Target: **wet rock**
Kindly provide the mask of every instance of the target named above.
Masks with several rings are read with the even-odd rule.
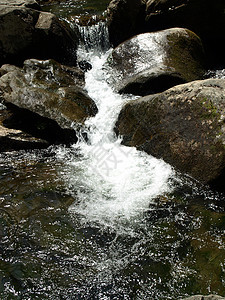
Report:
[[[79,61],[78,65],[81,70],[85,72],[87,72],[87,71],[92,69],[92,65],[88,62],[84,60],[80,61]]]
[[[174,28],[153,33],[146,33],[138,35],[120,44],[112,53],[108,60],[106,67],[109,74],[109,80],[116,90],[123,93],[131,93],[137,95],[145,95],[160,92],[169,88],[177,84],[183,83],[203,78],[205,72],[204,65],[204,51],[199,37],[189,30],[181,28]]]
[[[37,1],[33,0],[0,0],[0,5],[17,6],[30,8],[38,10],[41,10],[41,8]]]
[[[225,4],[224,0],[218,0],[214,3],[209,0],[148,0],[146,7],[146,22],[145,29],[148,31],[160,30],[173,27],[184,27],[189,29],[199,35],[202,40],[207,52],[213,61],[223,59],[225,47]]]
[[[109,5],[108,9],[109,29],[110,40],[115,48],[118,44],[135,35],[140,33],[157,31],[175,27],[179,27],[186,28],[196,33],[202,40],[209,59],[208,63],[214,66],[214,65],[224,63],[225,37],[225,4],[224,0],[219,0],[214,3],[209,0],[150,0],[146,1],[136,0],[132,1],[126,0],[112,0]]]
[[[144,32],[145,7],[144,1],[142,0],[112,0],[109,5],[107,10],[108,20],[109,37],[110,41],[114,47],[118,45],[122,42],[134,35],[139,33]]]
[[[1,67],[4,70],[12,70],[0,77],[0,86],[1,98],[6,106],[13,112],[13,116],[4,121],[4,125],[11,128],[21,129],[34,135],[46,139],[52,143],[56,142],[65,142],[66,139],[76,141],[74,129],[78,130],[84,125],[84,121],[89,117],[93,116],[97,113],[97,108],[94,102],[81,87],[83,83],[83,73],[80,69],[63,66],[56,62],[51,60],[45,61],[40,61],[33,59],[25,61],[23,69],[6,66]]]
[[[12,1],[12,5],[0,5],[0,65],[7,63],[18,65],[21,65],[24,60],[28,58],[48,59],[52,58],[68,65],[76,65],[76,52],[78,41],[78,35],[66,24],[62,22],[54,15],[50,13],[41,12],[37,10],[29,8],[25,5],[15,6],[16,1]],[[19,1],[18,4],[22,3],[27,1]]]
[[[185,300],[221,300],[225,299],[225,298],[218,295],[211,294],[211,295],[204,296],[202,295],[196,295],[182,299]]]
[[[45,4],[54,3],[52,2],[60,3],[58,2],[63,2],[66,0],[39,0],[39,2],[41,5]]]
[[[37,50],[37,54],[35,58],[43,59],[47,59],[51,58],[56,60],[64,64],[71,65],[76,65],[76,54],[77,46],[79,42],[79,37],[78,30],[73,30],[69,27],[67,23],[61,21],[53,14],[45,12],[41,12],[38,19],[37,23],[35,24],[35,28],[36,36],[34,37],[37,47],[39,47]]]
[[[24,61],[23,68],[26,74],[27,79],[37,84],[42,84],[47,86],[55,83],[61,86],[69,87],[70,86],[77,85],[84,88],[85,82],[85,77],[84,72],[80,69],[76,67],[66,66],[59,63],[54,60],[50,59],[51,60],[45,60],[29,59]],[[8,71],[19,70],[21,69],[11,65],[3,65],[0,70]]]
[[[225,79],[207,79],[209,80],[196,81],[174,87],[160,94],[150,95],[127,103],[121,111],[116,124],[116,129],[117,134],[123,135],[123,144],[130,146],[134,146],[158,158],[161,158],[183,172],[189,174],[203,183],[215,184],[216,188],[224,190],[225,142]]]
[[[0,111],[0,119],[3,119],[2,125],[8,129],[14,129],[21,130],[24,134],[40,139],[45,140],[49,145],[54,144],[67,144],[75,143],[77,140],[76,132],[72,129],[65,129],[60,127],[56,121],[45,117],[43,117],[38,114],[26,109],[22,109],[12,104],[8,103],[7,106],[7,113]],[[23,148],[21,144],[21,149],[36,149],[35,144],[31,147],[28,146]],[[17,150],[17,148],[13,149],[12,145],[10,150]]]
[[[49,142],[43,139],[36,137],[32,135],[32,130],[29,130],[30,134],[19,129],[14,128],[20,128],[19,123],[21,119],[18,115],[14,115],[13,111],[9,109],[2,105],[0,107],[0,152],[17,150],[32,149],[40,149],[45,148],[49,146]],[[35,120],[32,115],[32,119],[31,126],[28,128],[31,129],[30,127],[34,126]],[[16,126],[10,126],[14,122]],[[24,118],[24,114],[20,117]],[[25,115],[26,119],[27,121],[27,117]]]
[[[7,64],[3,65],[2,65],[0,69],[0,77],[9,72],[14,71],[19,71],[20,69],[20,68],[13,65]]]
[[[2,126],[1,124],[0,126],[0,152],[5,151],[17,150],[26,149],[36,149],[45,148],[50,145],[47,141],[33,137],[30,135],[21,131],[21,130],[10,129]]]

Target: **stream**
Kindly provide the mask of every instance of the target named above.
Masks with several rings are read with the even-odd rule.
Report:
[[[117,95],[108,84],[104,64],[111,50],[107,41],[107,27],[101,22],[90,27],[79,27],[83,38],[78,51],[78,60],[87,60],[93,67],[86,74],[86,90],[98,107],[98,114],[86,121],[86,130],[81,133],[77,143],[69,147],[63,146],[52,146],[45,150],[8,152],[0,154],[0,287],[0,299],[150,299],[181,299],[190,295],[215,293],[225,297],[225,216],[224,195],[210,190],[184,174],[180,174],[163,161],[132,148],[121,145],[121,137],[116,137],[113,130],[118,115],[123,104],[136,97],[129,95]],[[83,15],[89,5],[94,13],[103,11],[104,0],[98,8],[95,1],[78,1],[80,5],[79,13]],[[61,13],[62,19],[75,1],[67,1],[65,5],[51,6],[51,11]],[[224,76],[223,71],[218,71],[215,76]]]

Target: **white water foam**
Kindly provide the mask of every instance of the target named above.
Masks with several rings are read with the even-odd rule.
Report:
[[[172,168],[164,162],[137,150],[136,148],[126,147],[120,144],[121,140],[115,136],[113,129],[118,115],[123,104],[127,101],[131,101],[132,96],[123,96],[115,93],[107,83],[107,79],[102,67],[108,57],[109,53],[99,55],[89,53],[92,66],[92,70],[86,73],[86,88],[91,98],[95,101],[99,111],[96,116],[86,121],[87,128],[89,126],[88,138],[89,142],[87,143],[81,139],[78,144],[72,145],[76,153],[79,152],[79,158],[73,158],[68,161],[68,169],[65,173],[66,180],[69,192],[75,194],[77,200],[70,208],[71,213],[81,215],[84,222],[96,222],[107,226],[111,226],[115,227],[117,223],[123,223],[142,214],[149,208],[149,204],[159,195],[169,192],[171,188],[168,180],[174,175]],[[65,155],[61,153],[61,159]]]

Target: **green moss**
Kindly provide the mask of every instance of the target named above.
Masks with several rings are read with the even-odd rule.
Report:
[[[215,105],[213,104],[212,100],[205,98],[200,102],[205,112],[203,113],[201,118],[203,119],[207,119],[218,120],[220,118],[220,114],[219,114],[217,109]]]
[[[182,33],[181,34],[175,33],[170,34],[167,38],[169,46],[167,50],[168,56],[166,63],[170,68],[174,68],[187,82],[195,80],[202,78],[205,72],[204,63],[204,54],[200,38],[192,32],[186,29],[186,34]]]

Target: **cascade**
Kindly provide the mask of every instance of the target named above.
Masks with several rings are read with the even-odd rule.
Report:
[[[96,116],[87,120],[78,138],[78,142],[70,147],[62,146],[54,146],[42,151],[18,151],[0,154],[0,176],[1,180],[0,201],[0,262],[1,270],[0,283],[1,299],[154,299],[158,300],[183,299],[189,295],[214,293],[223,294],[225,269],[224,258],[225,249],[224,230],[224,196],[213,192],[204,187],[200,189],[198,183],[183,175],[176,173],[172,167],[164,162],[134,148],[122,146],[120,137],[114,135],[114,126],[122,106],[127,102],[137,98],[135,95],[118,95],[108,83],[107,73],[104,67],[111,50],[108,40],[107,28],[102,21],[94,25],[86,27],[79,26],[81,41],[78,51],[78,61],[88,62],[93,68],[86,72],[85,88],[98,107],[98,112]],[[224,70],[216,72],[213,76],[224,76]]]
[[[106,23],[107,22],[99,21],[95,20],[95,16],[92,17],[96,23],[95,25],[87,26],[82,26],[78,25],[79,30],[80,34],[80,43],[83,50],[87,52],[92,51],[99,52],[97,53],[106,52],[110,47],[110,45],[108,37],[108,29]]]
[[[103,66],[111,50],[108,46],[107,33],[106,26],[101,23],[87,28],[80,27],[82,38],[78,56],[79,60],[86,60],[91,63],[92,69],[86,73],[86,88],[91,98],[95,101],[99,111],[96,116],[86,121],[88,143],[81,138],[79,142],[73,146],[81,159],[68,162],[75,169],[67,174],[65,179],[69,186],[70,193],[75,192],[78,197],[78,202],[71,206],[70,211],[74,211],[81,214],[86,221],[95,221],[108,226],[118,226],[121,220],[123,221],[147,211],[151,202],[158,196],[171,191],[172,187],[170,181],[174,175],[173,169],[167,164],[162,161],[135,149],[121,145],[121,140],[115,136],[113,129],[118,115],[123,104],[135,98],[133,95],[120,95],[114,92],[112,88],[107,84],[107,75],[104,70]]]

